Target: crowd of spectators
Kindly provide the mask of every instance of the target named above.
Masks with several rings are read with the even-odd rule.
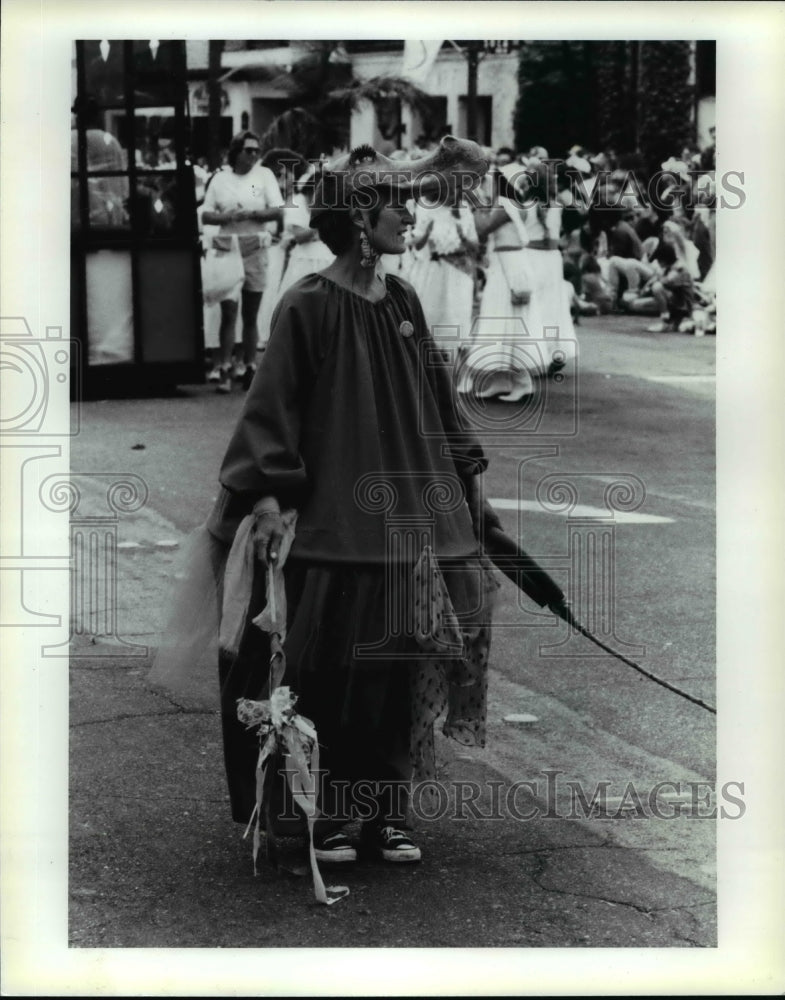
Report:
[[[650,331],[716,332],[714,265],[716,251],[715,218],[715,127],[711,127],[709,143],[702,149],[688,145],[661,163],[657,171],[646,170],[639,155],[621,157],[613,149],[594,153],[577,145],[559,155],[537,145],[522,154],[507,146],[488,151],[495,172],[516,163],[526,172],[543,163],[551,164],[553,178],[552,197],[561,208],[561,246],[565,278],[573,287],[572,306],[574,320],[597,314],[638,314],[656,317]],[[429,151],[429,143],[422,139],[410,150],[393,155],[415,155]],[[477,275],[478,297],[484,278],[482,247]],[[487,191],[494,186],[489,178]]]
[[[518,166],[523,174],[546,166],[552,182],[548,196],[560,210],[559,244],[574,323],[580,323],[580,317],[625,314],[649,316],[648,332],[716,332],[714,265],[716,249],[715,224],[715,131],[712,127],[710,143],[703,149],[685,147],[662,163],[658,172],[646,171],[640,158],[619,156],[613,149],[594,153],[577,144],[560,155],[537,145],[522,153],[508,147],[486,150],[493,166],[485,183],[486,203],[472,206],[477,220],[496,190],[495,177]],[[488,248],[483,237],[472,248],[475,314],[479,309],[489,268]],[[408,253],[394,264],[402,274],[414,280],[424,250],[412,232]],[[428,154],[435,144],[422,136],[411,148],[392,151],[391,158],[409,158]],[[197,196],[203,196],[209,179],[206,170],[197,168]],[[268,286],[268,307],[277,295]],[[260,328],[260,342],[264,344],[266,331]]]
[[[646,172],[631,158],[623,166],[613,151],[592,154],[580,147],[572,147],[562,160],[555,160],[555,199],[563,207],[561,243],[565,277],[574,288],[573,307],[576,319],[582,315],[631,313],[656,316],[656,322],[649,327],[650,331],[716,332],[714,265],[716,250],[715,223],[715,145],[712,127],[710,144],[701,151],[688,148],[662,162],[659,172]],[[545,151],[538,147],[517,158],[524,167],[543,157]],[[502,162],[509,162],[510,149],[496,151]]]

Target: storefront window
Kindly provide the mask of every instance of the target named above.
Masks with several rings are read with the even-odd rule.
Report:
[[[139,114],[135,115],[135,147],[137,151],[136,164],[138,170],[157,169],[172,169],[176,166],[175,131],[175,119],[172,110],[166,112]]]
[[[179,217],[178,178],[175,170],[164,173],[143,175],[138,178],[136,188],[136,202],[137,224],[139,233],[148,236],[173,234],[180,221]]]
[[[120,380],[149,365],[167,367],[166,377],[201,379],[203,347],[195,198],[193,172],[185,159],[187,136],[185,53],[184,42],[126,41],[77,41],[72,49],[71,186],[71,282],[72,326],[85,347],[82,356],[85,374],[101,368],[100,380],[112,368]]]
[[[100,108],[121,107],[125,103],[124,69],[125,71],[124,44],[121,40],[113,41],[84,41],[84,47],[86,96],[92,98]]]
[[[134,41],[133,46],[133,64],[135,85],[134,90],[134,104],[138,107],[157,107],[171,105],[176,101],[175,84],[177,77],[177,53],[175,44],[170,41]]]
[[[86,298],[88,327],[90,331],[89,348],[89,365],[127,363],[133,361],[133,314],[131,254],[126,250],[115,251],[106,249],[89,254],[86,260]]]
[[[89,212],[89,223],[92,228],[117,229],[126,230],[130,228],[130,220],[128,200],[129,185],[127,177],[119,176],[88,177],[87,185]]]

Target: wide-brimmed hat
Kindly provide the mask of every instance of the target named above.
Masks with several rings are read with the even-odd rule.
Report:
[[[453,180],[459,180],[461,190],[468,191],[476,186],[489,168],[489,160],[477,143],[447,135],[443,138],[435,150],[421,158],[393,159],[382,154],[369,145],[362,145],[326,165],[316,189],[311,209],[311,223],[329,211],[353,207],[368,208],[373,204],[373,189],[386,188],[394,189],[404,198],[447,193]]]

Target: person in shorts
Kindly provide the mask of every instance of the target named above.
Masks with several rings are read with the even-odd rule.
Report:
[[[242,131],[233,138],[228,151],[228,166],[215,174],[207,187],[202,218],[203,224],[220,226],[213,244],[216,249],[226,252],[241,252],[245,276],[239,305],[242,324],[242,362],[232,370],[232,363],[238,307],[238,301],[232,297],[221,302],[220,347],[220,363],[210,379],[217,382],[217,391],[227,393],[231,391],[232,377],[241,380],[245,389],[249,387],[256,369],[258,338],[257,318],[266,283],[267,265],[267,247],[271,240],[270,228],[275,230],[282,218],[284,202],[273,172],[259,163],[261,151],[259,138],[251,131]]]

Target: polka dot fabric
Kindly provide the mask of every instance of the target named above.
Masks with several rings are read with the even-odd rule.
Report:
[[[467,608],[459,623],[444,576],[430,550],[425,549],[414,570],[414,588],[418,643],[427,656],[414,665],[411,681],[411,729],[410,752],[414,781],[435,779],[434,723],[446,712],[443,733],[465,746],[484,746],[486,737],[487,691],[487,670],[490,647],[490,628],[493,599],[498,583],[487,562],[478,560],[456,572],[448,572],[454,595],[459,593]]]

